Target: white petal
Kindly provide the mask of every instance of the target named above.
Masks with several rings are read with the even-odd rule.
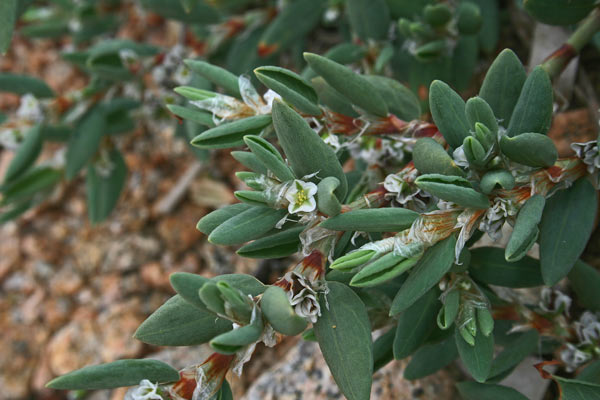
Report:
[[[309,199],[297,208],[295,212],[310,212],[316,209],[316,202],[314,198],[309,198]]]
[[[303,186],[304,190],[307,192],[307,196],[310,197],[314,196],[317,192],[317,185],[311,182],[306,182]]]

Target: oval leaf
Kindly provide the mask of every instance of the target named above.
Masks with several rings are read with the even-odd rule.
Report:
[[[138,385],[143,378],[156,383],[164,383],[173,382],[179,380],[179,372],[167,364],[158,360],[146,359],[130,359],[128,360],[120,360],[113,362],[99,365],[89,366],[83,368],[69,373],[52,380],[46,386],[53,389],[72,390],[90,390],[107,389]]]
[[[187,346],[206,343],[216,336],[231,329],[231,322],[217,317],[212,313],[206,312],[190,304],[179,295],[175,295],[166,302],[140,325],[134,334],[135,338],[145,343],[160,346]]]
[[[286,210],[277,210],[266,207],[259,206],[255,206],[227,220],[212,231],[207,239],[212,243],[220,245],[231,245],[244,243],[262,236],[271,230],[286,214]]]
[[[540,258],[544,282],[548,285],[553,285],[566,276],[579,258],[585,248],[593,229],[598,203],[598,195],[592,184],[586,178],[581,178],[574,183],[572,187],[558,192],[548,199],[542,218],[540,226]]]
[[[442,277],[449,271],[454,262],[456,240],[453,235],[426,250],[422,258],[419,262],[412,270],[407,279],[402,285],[394,299],[390,311],[390,315],[395,315],[405,310],[413,304],[430,289],[439,282]]]
[[[397,232],[402,231],[410,227],[419,214],[411,210],[403,208],[381,208],[379,209],[362,209],[349,211],[330,218],[329,218],[319,225],[329,230],[346,231],[379,232]]]
[[[314,331],[322,352],[335,380],[343,394],[350,400],[367,400],[370,396],[372,382],[373,364],[373,352],[371,338],[371,328],[366,308],[358,296],[349,288],[343,284],[336,282],[328,282],[330,291],[327,295],[329,307],[326,307],[325,300],[321,302],[322,315],[314,325]]]

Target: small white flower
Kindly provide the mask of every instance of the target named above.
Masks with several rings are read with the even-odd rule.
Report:
[[[600,169],[600,153],[597,141],[595,140],[590,142],[582,143],[572,143],[571,147],[576,153],[577,157],[579,157],[587,166],[588,171],[590,174],[595,172]]]
[[[575,328],[579,339],[582,344],[591,344],[598,341],[600,338],[600,322],[598,319],[598,315],[588,311],[585,311],[581,316],[578,322],[575,322]]]
[[[321,316],[321,309],[319,304],[317,291],[311,286],[310,282],[298,273],[294,272],[296,282],[303,288],[294,295],[294,291],[289,291],[288,296],[291,304],[296,314],[308,320],[312,323],[316,323],[319,316]]]
[[[313,183],[296,179],[293,183],[287,190],[284,197],[289,201],[288,211],[289,213],[310,212],[316,209],[316,201],[313,196],[317,193],[317,186]]]
[[[569,313],[569,309],[572,302],[571,298],[560,291],[556,289],[548,288],[543,288],[541,292],[541,297],[539,305],[542,310],[546,312],[553,313],[564,312],[568,317]]]
[[[124,400],[163,400],[163,398],[158,392],[159,386],[145,379],[140,382],[139,386],[129,389],[125,395]]]
[[[479,230],[488,234],[488,235],[492,240],[497,241],[502,238],[502,228],[507,219],[513,217],[517,214],[518,210],[513,201],[511,200],[498,197],[494,199],[494,204],[487,211],[479,225]]]
[[[432,198],[432,196],[418,188],[414,191],[411,190],[411,186],[405,181],[405,178],[412,178],[401,174],[390,174],[385,179],[383,185],[387,192],[395,196],[395,201],[401,205],[404,206],[412,202],[413,207],[416,211],[423,212],[427,207],[427,203],[422,199]]]
[[[576,370],[580,366],[586,362],[591,359],[591,355],[580,350],[571,343],[566,344],[567,347],[560,352],[560,357],[562,361],[566,364],[566,368],[567,372],[572,372]]]
[[[177,84],[182,85],[187,85],[190,81],[192,79],[192,75],[190,70],[184,64],[180,64],[175,71],[173,77],[173,79]]]
[[[139,61],[139,56],[134,50],[125,48],[126,49],[121,49],[118,54],[122,62],[125,66],[130,67],[134,65],[135,63]]]
[[[20,119],[28,120],[29,121],[39,122],[43,119],[44,115],[43,111],[42,106],[36,97],[31,94],[26,94],[21,97],[20,102],[20,106],[16,112],[16,116]]]
[[[270,113],[272,108],[273,101],[277,99],[281,100],[281,96],[274,91],[270,89],[263,95],[263,98],[266,102],[266,107],[263,109],[267,110],[268,108],[269,112],[267,113]]]
[[[332,134],[328,134],[324,139],[324,142],[330,146],[336,151],[340,149],[342,145],[340,143],[339,139],[336,135]]]
[[[455,149],[453,153],[453,157],[455,164],[461,167],[468,167],[469,165],[468,161],[464,152],[463,146],[461,145]]]

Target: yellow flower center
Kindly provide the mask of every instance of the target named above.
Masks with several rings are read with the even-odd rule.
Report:
[[[308,197],[305,190],[303,189],[302,189],[298,191],[295,196],[296,202],[298,204],[302,204],[308,200]]]

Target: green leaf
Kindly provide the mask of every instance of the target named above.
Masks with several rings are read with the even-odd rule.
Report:
[[[180,118],[194,122],[207,127],[212,128],[215,126],[212,115],[207,112],[199,110],[172,104],[167,104],[167,108],[175,115]]]
[[[526,201],[519,211],[517,216],[512,234],[505,250],[505,257],[507,261],[512,262],[517,261],[524,257],[534,244],[538,236],[539,232],[538,225],[541,219],[545,203],[545,199],[543,195],[535,194]]]
[[[390,311],[390,315],[395,315],[407,309],[413,304],[430,289],[439,282],[442,277],[449,271],[454,262],[456,240],[454,236],[450,236],[425,251],[424,255],[416,266],[412,270],[408,278],[403,284],[393,300]]]
[[[238,255],[249,258],[259,258],[263,259],[276,258],[281,258],[289,256],[297,252],[300,244],[299,234],[306,228],[302,225],[286,229],[281,231],[255,240],[241,247],[237,252]]]
[[[460,96],[445,83],[437,80],[431,84],[429,94],[429,100],[432,117],[439,130],[452,148],[456,148],[462,145],[463,141],[469,134],[470,129],[465,112],[465,102]]]
[[[591,266],[578,259],[568,275],[571,287],[577,296],[576,295],[577,300],[583,307],[592,311],[600,311],[600,296],[598,296],[598,288],[600,288],[600,272]]]
[[[457,166],[452,158],[440,144],[433,139],[425,137],[417,140],[413,150],[413,159],[415,167],[421,174],[438,174],[456,176],[465,176],[464,172]]]
[[[508,136],[502,136],[499,142],[501,151],[510,159],[524,165],[535,167],[549,167],[555,164],[558,157],[558,152],[552,139],[545,135],[538,133],[523,133],[512,138]]]
[[[372,84],[379,92],[385,101],[389,109],[390,113],[405,121],[411,121],[417,119],[421,116],[421,108],[419,100],[412,91],[398,81],[384,76],[376,75],[364,75],[364,78]]]
[[[77,126],[75,132],[70,138],[67,146],[66,159],[66,167],[65,172],[66,178],[70,180],[74,178],[84,166],[94,155],[97,151],[105,129],[105,119],[100,107],[96,107],[87,114]]]
[[[231,329],[231,322],[220,318],[216,318],[214,314],[202,310],[190,304],[179,295],[174,295],[139,326],[134,335],[135,338],[145,343],[158,346],[188,346],[206,343],[216,336]]]
[[[170,283],[177,293],[180,296],[189,303],[203,310],[207,311],[206,307],[199,297],[198,293],[200,289],[206,282],[211,280],[200,275],[184,272],[175,272],[169,276]]]
[[[298,316],[290,304],[290,300],[284,290],[276,286],[270,286],[264,293],[261,299],[261,309],[266,319],[275,330],[285,335],[294,336],[299,334],[305,330],[307,326],[306,320],[302,317]]]
[[[14,202],[28,200],[38,193],[49,190],[59,182],[62,176],[62,171],[51,167],[43,167],[41,166],[31,169],[19,177],[2,188],[2,198],[0,205],[5,205]]]
[[[304,0],[290,3],[285,7],[281,11],[268,26],[261,38],[258,47],[258,53],[262,58],[289,48],[301,38],[313,30],[319,21],[326,3],[324,0]]]
[[[479,332],[475,337],[473,346],[467,343],[463,338],[459,331],[458,327],[455,328],[455,340],[459,355],[464,364],[475,380],[481,383],[485,382],[489,376],[491,369],[494,351],[494,340],[493,335],[485,336]]]
[[[256,155],[251,152],[245,151],[232,151],[231,154],[234,159],[239,162],[247,168],[255,172],[263,175],[267,175],[267,169],[258,158]]]
[[[487,196],[474,189],[469,181],[464,178],[455,176],[448,176],[437,174],[420,175],[414,182],[420,188],[444,200],[453,202],[464,207],[484,209],[489,207],[489,200]]]
[[[419,261],[421,254],[408,258],[391,252],[374,261],[366,266],[355,275],[350,282],[350,286],[361,287],[367,287],[379,285],[392,279],[400,275],[412,267]]]
[[[548,199],[542,218],[540,226],[540,257],[544,282],[548,285],[556,284],[560,279],[566,276],[579,258],[585,248],[593,229],[598,201],[598,195],[592,184],[586,178],[580,178],[570,188],[559,191]]]
[[[594,361],[590,363],[580,372],[576,375],[577,380],[582,381],[588,382],[596,384],[600,384],[600,361]]]
[[[263,333],[264,327],[262,316],[259,313],[250,324],[242,326],[238,328],[221,334],[213,338],[210,342],[210,346],[216,351],[222,354],[234,354],[239,351],[244,347],[258,341]]]
[[[390,13],[385,0],[349,0],[345,3],[351,30],[359,38],[365,42],[372,40],[383,40],[387,38],[389,32],[390,18]]]
[[[210,280],[217,282],[225,282],[229,285],[239,290],[245,294],[249,294],[254,297],[260,295],[266,290],[266,286],[253,276],[245,274],[225,274],[214,277]]]
[[[471,250],[471,261],[469,265],[469,272],[472,277],[478,281],[487,284],[513,288],[523,288],[541,286],[543,282],[539,260],[526,256],[517,262],[509,262],[505,260],[503,249],[494,247],[482,247]]]
[[[220,225],[211,232],[208,239],[211,243],[221,245],[231,245],[244,243],[262,236],[273,228],[286,214],[286,210],[281,209],[277,210],[271,208],[259,206],[255,206],[229,219]]]
[[[488,55],[494,53],[498,44],[500,33],[500,20],[501,22],[499,5],[497,0],[468,0],[480,6],[481,14],[483,19],[483,23],[478,35],[478,37],[481,49]]]
[[[508,127],[514,109],[516,105],[527,77],[525,70],[515,53],[509,49],[505,49],[497,57],[490,67],[486,75],[479,94],[491,107],[496,117],[500,120],[500,124],[504,127]]]
[[[336,190],[336,194],[342,202],[347,192],[347,180],[342,168],[332,148],[325,144],[316,132],[312,130],[308,124],[301,116],[286,105],[276,100],[273,104],[273,122],[280,144],[284,151],[290,165],[296,176],[300,178],[318,172],[318,175],[310,179],[318,183],[319,178],[323,179],[330,176],[337,178],[340,182],[340,186]]]
[[[7,92],[16,94],[21,96],[29,93],[38,98],[51,98],[55,96],[54,91],[43,81],[37,78],[31,76],[14,74],[6,72],[2,72],[0,75],[0,92]],[[5,15],[1,12],[0,10],[0,15]],[[8,0],[9,4],[12,0]]]
[[[279,94],[283,99],[291,104],[301,112],[310,115],[318,116],[322,114],[321,110],[318,106],[318,98],[316,93],[308,81],[299,75],[287,69],[273,66],[264,66],[253,70],[258,79],[266,86]]]
[[[489,195],[496,189],[501,188],[506,190],[510,190],[514,188],[515,184],[515,178],[509,171],[502,169],[499,170],[493,170],[485,173],[480,182],[480,188],[482,192]]]
[[[376,339],[373,344],[374,364],[374,371],[378,371],[378,370],[386,365],[393,360],[393,343],[395,335],[395,328],[393,327],[383,334]]]
[[[509,337],[513,336],[511,342],[504,347],[503,351],[499,353],[493,361],[489,377],[492,378],[497,377],[509,372],[528,356],[537,352],[540,338],[538,332],[534,329],[533,329],[526,332],[517,334],[509,335]]]
[[[527,397],[526,397],[514,389],[509,387],[499,385],[478,383],[479,382],[466,381],[468,382],[461,382],[456,385],[460,393],[464,400],[527,400]]]
[[[528,76],[524,84],[517,102],[507,129],[507,136],[512,137],[527,132],[532,132],[544,134],[549,130],[552,118],[553,110],[553,91],[551,82],[547,72],[541,66],[537,66]]]
[[[415,352],[404,371],[404,378],[410,380],[414,380],[423,378],[434,373],[448,365],[458,357],[458,353],[453,335],[450,336],[438,343],[428,344],[421,347]]]
[[[336,282],[327,282],[330,291],[327,295],[328,308],[323,298],[321,302],[322,315],[314,325],[314,331],[322,352],[335,380],[343,394],[350,400],[367,400],[370,396],[372,382],[373,364],[373,352],[371,338],[371,328],[366,308],[358,296],[349,288],[343,284]]]
[[[388,114],[388,108],[385,101],[378,92],[375,86],[363,76],[357,74],[347,67],[321,56],[310,53],[304,53],[304,58],[315,72],[324,78],[327,83],[340,93],[346,97],[355,105],[368,112],[381,117],[386,117]],[[370,93],[366,97],[365,93]]]
[[[12,37],[13,31],[17,16],[17,12],[18,0],[3,0],[0,4],[0,53],[5,54],[9,48]]]
[[[461,35],[474,35],[478,33],[481,27],[482,23],[482,19],[481,12],[480,8],[476,5],[472,3],[468,2],[461,2],[458,7],[456,11],[457,17],[457,29]]]
[[[101,167],[96,163],[89,164],[86,177],[86,189],[88,212],[89,218],[93,225],[101,222],[107,218],[114,208],[125,185],[128,170],[125,161],[120,153],[116,148],[109,152],[110,165]],[[100,168],[104,168],[108,171],[100,171]]]
[[[335,216],[340,214],[342,208],[339,200],[335,195],[335,190],[340,186],[340,181],[334,177],[328,177],[320,181],[317,186],[317,207],[319,211],[328,216]]]
[[[475,124],[478,122],[486,126],[492,133],[496,134],[498,131],[498,123],[491,107],[482,97],[472,97],[466,103],[465,110],[467,119],[471,125],[471,129],[475,130]]]
[[[400,314],[394,341],[394,358],[398,361],[409,356],[425,342],[435,326],[436,317],[440,304],[438,299],[439,291],[437,288],[432,288],[429,292],[422,296],[412,305]]]
[[[200,60],[185,60],[184,62],[186,66],[196,73],[208,80],[214,84],[223,88],[226,94],[233,96],[239,99],[242,98],[240,93],[238,77],[225,69]]]
[[[235,203],[237,204],[228,205],[214,211],[206,215],[199,220],[195,228],[204,234],[209,235],[215,229],[229,219],[254,207],[244,203]]]
[[[359,209],[346,212],[330,218],[321,223],[320,226],[327,229],[341,231],[383,232],[400,232],[410,227],[419,214],[411,210],[403,208],[388,208]]]
[[[562,393],[561,400],[600,400],[600,385],[582,381],[553,376],[552,378],[555,380],[560,387],[561,395]]]
[[[587,16],[594,8],[596,4],[595,0],[524,0],[523,4],[526,11],[541,22],[546,24],[555,25],[568,25],[575,24]]]
[[[318,94],[320,103],[328,108],[332,111],[347,117],[356,118],[360,116],[358,112],[354,108],[351,102],[344,96],[328,84],[322,77],[319,76],[314,78],[310,81]]]
[[[25,133],[25,138],[23,142],[19,147],[9,165],[6,171],[4,178],[4,183],[14,180],[34,164],[41,151],[43,142],[43,131],[41,125],[36,125]]]
[[[264,139],[253,135],[248,135],[243,138],[245,143],[265,167],[269,170],[282,182],[293,180],[295,177],[293,173],[283,159],[276,148]]]
[[[171,0],[143,0],[141,1],[143,8],[144,8],[159,15],[164,18],[171,19],[194,24],[208,24],[220,22],[221,17],[219,13],[214,7],[210,6],[203,0],[198,0],[194,1],[194,6],[186,10],[180,2]]]
[[[259,115],[224,123],[203,132],[194,138],[191,142],[192,145],[200,148],[211,149],[228,148],[244,145],[243,137],[247,135],[258,135],[267,127],[271,124],[271,115]]]
[[[109,363],[85,367],[56,378],[49,382],[46,387],[54,389],[69,390],[90,390],[107,389],[138,385],[142,379],[147,379],[155,383],[165,383],[179,381],[179,372],[167,364],[158,360],[146,359],[129,359],[127,360],[120,360]]]

